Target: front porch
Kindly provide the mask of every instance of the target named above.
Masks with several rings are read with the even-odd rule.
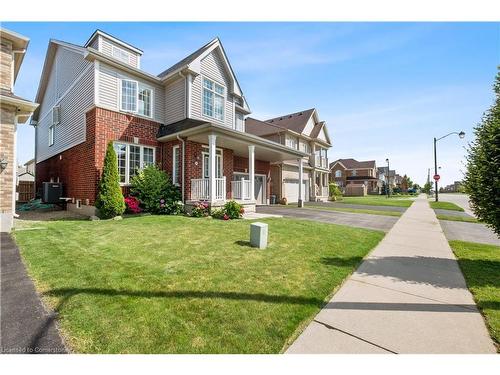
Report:
[[[229,200],[235,200],[251,210],[256,205],[262,205],[269,204],[270,196],[270,163],[278,161],[303,158],[304,154],[296,150],[291,150],[284,146],[253,135],[228,128],[208,123],[203,123],[180,132],[157,137],[160,142],[165,142],[163,149],[164,168],[179,186],[182,192],[184,203],[190,205],[200,201],[206,202],[211,206],[221,206]]]

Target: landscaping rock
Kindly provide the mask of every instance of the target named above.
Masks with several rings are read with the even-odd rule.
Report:
[[[100,220],[100,218],[94,215],[93,215],[89,217],[89,220],[92,221],[96,221]]]
[[[113,217],[113,220],[121,220],[124,218],[121,216],[117,216]]]

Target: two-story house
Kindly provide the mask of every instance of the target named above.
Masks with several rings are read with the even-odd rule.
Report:
[[[10,232],[13,224],[13,219],[15,212],[17,166],[16,151],[17,136],[16,135],[17,125],[25,123],[38,105],[14,94],[14,86],[29,43],[29,38],[14,32],[0,27],[1,50],[0,55],[0,102],[1,106],[0,125],[0,232]]]
[[[245,121],[246,131],[281,144],[289,148],[301,151],[307,154],[300,162],[296,159],[271,163],[271,193],[279,199],[286,198],[288,202],[298,202],[300,196],[302,201],[328,201],[328,162],[327,153],[331,145],[325,121],[320,121],[317,110],[315,108],[281,116],[263,121],[248,117]],[[299,178],[299,168],[303,168],[303,178]],[[298,186],[301,179],[303,186]]]
[[[154,163],[166,171],[180,188],[184,202],[188,205],[200,200],[208,201],[212,205],[221,205],[228,199],[237,199],[251,209],[257,204],[269,203],[271,176],[271,163],[294,159],[302,159],[306,153],[246,132],[244,118],[251,112],[219,38],[213,40],[158,75],[151,74],[141,69],[141,50],[98,29],[83,46],[56,40],[50,40],[37,95],[40,106],[32,117],[36,128],[36,179],[38,187],[42,181],[58,181],[63,183],[66,195],[76,203],[69,208],[81,207],[92,214],[107,144],[112,141],[117,152],[120,181],[125,195],[131,179],[141,167]]]
[[[397,185],[396,172],[395,170],[389,170],[389,173],[388,171],[388,167],[384,166],[386,167],[378,167],[377,170],[377,174],[379,181],[379,183],[382,187],[388,183],[392,190],[393,189],[398,186]]]
[[[365,186],[368,193],[378,193],[378,184],[377,169],[375,160],[360,161],[351,158],[347,159],[338,159],[330,164],[330,181],[335,182],[342,190],[349,184],[362,184]]]

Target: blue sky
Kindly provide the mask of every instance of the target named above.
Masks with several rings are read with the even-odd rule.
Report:
[[[454,131],[464,130],[467,138],[449,137],[439,142],[438,156],[442,181],[445,185],[461,178],[466,144],[472,140],[472,127],[480,121],[482,114],[493,102],[492,84],[500,61],[500,23],[2,23],[5,27],[28,36],[31,41],[15,87],[16,94],[31,99],[35,97],[49,38],[53,38],[83,45],[95,29],[99,28],[144,50],[142,69],[156,75],[216,36],[220,37],[253,113],[253,117],[263,119],[314,107],[318,109],[321,119],[327,122],[333,146],[329,153],[330,160],[352,157],[358,160],[375,159],[380,167],[389,157],[392,167],[423,185],[427,177],[427,168],[433,166],[432,139]],[[20,163],[30,159],[34,151],[34,130],[26,125],[20,127],[18,135],[18,156]]]

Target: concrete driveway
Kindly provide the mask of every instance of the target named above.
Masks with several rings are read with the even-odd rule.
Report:
[[[439,194],[439,200],[442,201],[454,203],[460,207],[462,207],[468,215],[473,216],[474,216],[471,207],[469,203],[469,196],[465,194],[440,193],[442,194]]]
[[[288,206],[287,207],[276,205],[270,206],[261,206],[257,207],[256,212],[261,213],[280,215],[288,217],[336,224],[369,229],[380,230],[388,232],[397,221],[398,217],[378,215],[352,213],[320,210],[321,209],[316,210],[311,208],[295,208]]]

